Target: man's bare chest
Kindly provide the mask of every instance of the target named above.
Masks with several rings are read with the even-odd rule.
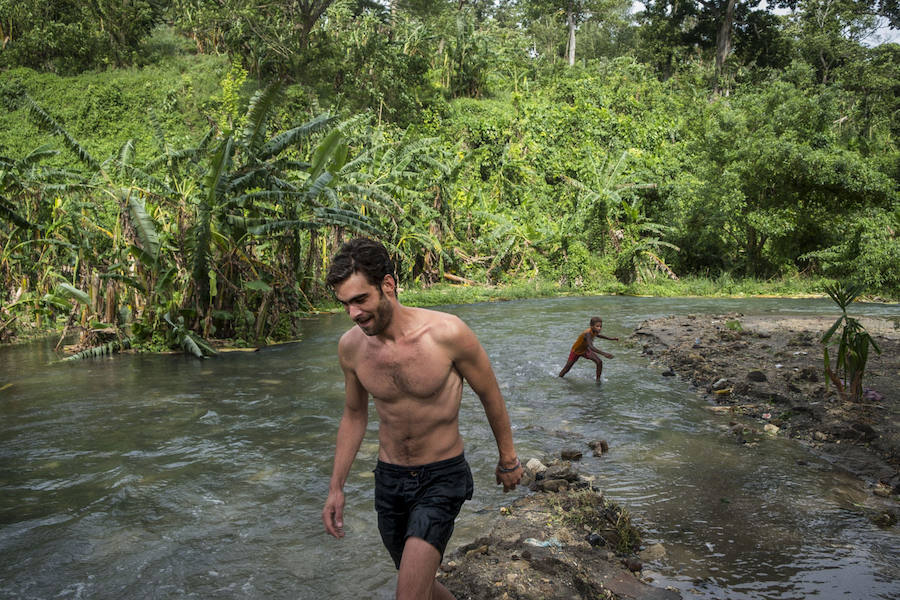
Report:
[[[446,387],[449,379],[459,377],[449,357],[434,344],[422,343],[411,343],[373,349],[361,357],[356,367],[357,376],[366,390],[376,398],[387,401],[405,398],[430,399],[441,393]]]

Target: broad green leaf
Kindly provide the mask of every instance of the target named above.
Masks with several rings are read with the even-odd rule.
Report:
[[[59,286],[61,296],[73,298],[83,304],[90,304],[90,298],[88,294],[81,290],[67,283],[61,283]]]
[[[157,264],[160,247],[160,243],[155,223],[147,212],[143,200],[133,191],[126,191],[132,221],[143,249],[150,258],[153,264]]]

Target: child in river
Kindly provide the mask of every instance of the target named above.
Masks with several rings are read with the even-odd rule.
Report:
[[[596,379],[600,382],[603,368],[603,363],[600,357],[613,358],[612,354],[605,352],[594,346],[593,341],[598,338],[614,341],[618,341],[618,337],[608,337],[601,334],[602,328],[602,318],[593,316],[590,320],[590,328],[582,333],[576,340],[571,349],[567,362],[558,375],[560,377],[564,377],[578,359],[582,357],[588,358],[596,363]]]

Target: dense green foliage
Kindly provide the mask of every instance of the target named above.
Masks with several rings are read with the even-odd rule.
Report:
[[[862,45],[879,15],[892,20],[891,5],[803,0],[781,17],[741,2],[701,3],[648,2],[644,12],[629,17],[627,3],[530,1],[425,2],[192,0],[0,2],[0,104],[0,270],[0,338],[33,321],[62,319],[155,346],[181,346],[197,354],[209,353],[204,336],[252,341],[292,337],[298,317],[329,300],[321,279],[330,254],[347,235],[366,234],[382,238],[397,258],[402,284],[415,287],[443,282],[530,285],[537,292],[743,293],[743,281],[794,281],[793,289],[822,289],[822,280],[859,280],[871,294],[900,298],[899,107],[900,45]]]

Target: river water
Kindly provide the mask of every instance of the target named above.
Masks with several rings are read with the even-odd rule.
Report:
[[[351,324],[344,314],[306,320],[300,342],[201,361],[177,355],[127,355],[56,365],[50,342],[0,349],[0,599],[91,599],[236,598],[244,599],[393,598],[394,568],[378,537],[372,503],[377,421],[372,409],[369,430],[347,484],[346,538],[337,542],[325,534],[320,519],[343,400],[343,382],[336,358],[336,340]],[[862,508],[873,501],[863,485],[795,444],[777,438],[752,449],[738,444],[727,432],[727,417],[713,414],[688,384],[664,376],[624,340],[642,320],[672,314],[723,312],[837,315],[831,301],[767,299],[728,300],[586,297],[440,307],[463,318],[475,330],[489,354],[510,410],[520,457],[543,457],[571,447],[586,450],[579,470],[597,477],[597,485],[636,516],[649,542],[663,542],[668,555],[644,568],[657,585],[674,586],[687,598],[769,599],[900,598],[900,531],[873,526]],[[504,495],[493,482],[496,448],[478,399],[466,388],[460,422],[476,483],[475,497],[463,509],[448,551],[479,537],[492,514],[525,490]],[[556,377],[574,340],[594,314],[604,317],[604,334],[624,339],[600,344],[616,357],[605,362],[603,384],[594,383],[594,363],[580,360],[564,380]],[[900,318],[897,305],[855,305],[853,314]],[[608,439],[610,453],[592,458],[586,441]]]

